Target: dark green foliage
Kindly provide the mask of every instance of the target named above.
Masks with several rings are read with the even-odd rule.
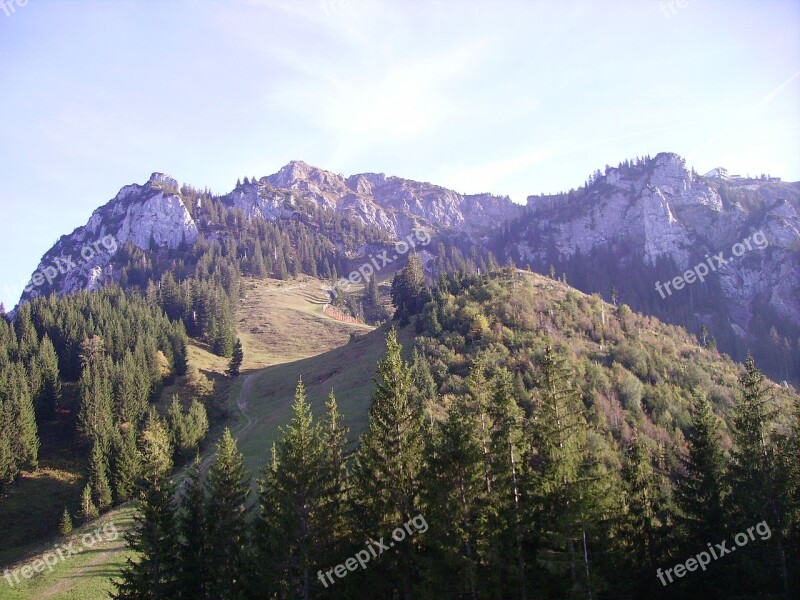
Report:
[[[276,444],[272,464],[264,473],[264,479],[262,483],[260,525],[265,537],[261,553],[269,556],[275,570],[283,574],[286,582],[277,590],[288,597],[310,599],[313,589],[320,586],[313,571],[320,558],[322,531],[325,526],[330,527],[332,523],[324,521],[323,500],[335,491],[323,487],[324,482],[331,486],[336,480],[323,481],[323,476],[336,476],[330,470],[334,465],[330,462],[326,462],[320,425],[314,423],[310,408],[306,400],[305,389],[301,381],[297,386],[293,408],[293,417]]]
[[[25,367],[18,363],[7,368],[0,375],[0,447],[0,485],[13,481],[20,469],[35,470],[38,466],[38,453],[40,444],[33,403],[26,378]]]
[[[134,518],[134,526],[126,536],[127,546],[137,554],[128,560],[119,580],[115,582],[116,591],[111,595],[118,600],[170,600],[178,597],[178,585],[179,570],[177,556],[176,508],[174,502],[175,489],[168,476],[172,466],[169,436],[165,427],[155,415],[151,414],[142,436],[146,488],[142,491],[137,512]]]
[[[237,377],[240,373],[241,368],[244,356],[241,341],[237,338],[232,355],[228,370],[228,374],[232,377]]]
[[[425,285],[425,275],[421,262],[416,253],[411,253],[408,258],[407,266],[393,278],[391,289],[392,302],[396,308],[395,319],[399,319],[401,327],[409,323],[409,318],[419,313],[426,302],[431,298]]]
[[[201,476],[199,459],[194,462],[189,472],[188,478],[184,485],[177,518],[178,551],[178,587],[182,598],[191,599],[201,599],[208,598],[208,564],[214,548],[212,542],[207,535],[205,496]]]
[[[174,396],[167,414],[167,421],[176,457],[180,459],[185,459],[196,453],[200,442],[205,437],[209,426],[207,414],[204,405],[197,400],[193,400],[188,411],[185,413],[176,395]]]
[[[114,474],[114,496],[117,503],[125,502],[133,498],[138,488],[143,472],[142,456],[137,446],[137,433],[134,427],[130,426],[124,434],[119,437],[115,447],[113,476]]]
[[[774,532],[771,544],[751,545],[736,556],[740,573],[749,572],[748,588],[754,591],[771,588],[783,591],[788,597],[789,581],[787,552],[784,543],[785,526],[787,515],[787,498],[781,494],[783,474],[778,471],[779,461],[774,447],[769,442],[771,424],[777,413],[763,374],[757,369],[751,356],[745,365],[745,372],[740,379],[740,390],[741,396],[734,409],[732,435],[735,445],[729,470],[731,493],[728,499],[730,528],[734,531],[741,531],[761,521],[766,521]]]
[[[88,479],[88,484],[92,492],[92,498],[95,505],[101,513],[110,507],[112,503],[112,493],[109,481],[107,461],[100,446],[99,442],[96,441],[93,446],[89,464]]]
[[[387,333],[387,355],[378,364],[376,375],[376,388],[369,411],[369,421],[353,461],[353,496],[359,531],[364,535],[377,539],[400,524],[405,523],[420,512],[421,473],[424,443],[423,439],[422,408],[412,387],[411,370],[402,357],[395,329]],[[394,588],[405,597],[411,597],[416,577],[414,542],[409,540],[381,564],[375,583],[389,595]]]
[[[73,530],[73,524],[71,516],[69,512],[68,508],[65,507],[62,517],[59,523],[58,531],[61,536],[66,536],[70,534]]]
[[[217,447],[214,462],[209,471],[206,483],[207,500],[205,517],[207,538],[213,546],[213,551],[206,556],[208,577],[208,593],[211,598],[222,600],[238,598],[242,592],[242,581],[245,564],[248,526],[244,519],[249,491],[249,479],[242,466],[242,456],[230,431],[226,429]]]
[[[695,403],[692,425],[687,435],[688,453],[681,457],[682,471],[676,485],[676,501],[681,513],[679,518],[687,540],[705,539],[709,540],[721,538],[725,530],[725,522],[724,501],[727,491],[724,472],[725,458],[720,442],[718,418],[713,413],[709,402],[704,396],[698,396]]]
[[[41,377],[41,385],[36,395],[35,406],[37,417],[40,421],[48,421],[54,419],[61,396],[61,383],[59,375],[58,360],[54,347],[49,338],[45,335],[39,347],[37,362]]]

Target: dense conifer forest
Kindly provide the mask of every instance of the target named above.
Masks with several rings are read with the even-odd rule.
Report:
[[[343,423],[333,390],[323,414],[313,415],[302,380],[297,383],[293,413],[259,473],[245,473],[235,439],[226,430],[207,475],[197,465],[179,494],[168,477],[174,455],[168,426],[152,412],[145,420],[138,527],[129,535],[129,545],[138,551],[117,584],[116,598],[675,598],[792,597],[799,585],[800,402],[797,396],[767,381],[751,359],[741,368],[685,331],[580,294],[555,281],[542,283],[510,267],[489,275],[450,274],[428,286],[416,256],[392,282],[395,327],[414,329],[414,348],[402,348],[395,328],[386,329],[386,354],[378,361],[368,425],[355,445]],[[725,543],[738,552],[721,552],[706,564],[700,556]],[[249,491],[253,477],[259,482],[257,497]]]

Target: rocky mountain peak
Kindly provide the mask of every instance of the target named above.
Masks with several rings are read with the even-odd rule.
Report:
[[[151,173],[151,175],[146,185],[163,189],[178,193],[179,187],[178,181],[166,174],[157,172]]]
[[[283,167],[277,173],[266,178],[269,183],[275,187],[285,189],[304,189],[328,187],[339,188],[345,187],[343,178],[331,172],[308,164],[299,160],[293,160]]]

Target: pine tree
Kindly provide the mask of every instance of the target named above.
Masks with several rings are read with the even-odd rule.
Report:
[[[628,564],[635,570],[630,576],[640,578],[636,589],[644,589],[658,585],[653,579],[652,575],[662,554],[663,541],[666,531],[666,525],[664,517],[664,503],[661,497],[660,482],[651,462],[651,454],[638,436],[634,435],[627,449],[625,464],[622,471],[624,517],[621,536],[625,543]]]
[[[394,278],[391,285],[391,298],[396,309],[395,318],[400,320],[400,325],[404,327],[409,321],[410,317],[418,313],[429,298],[429,294],[426,293],[424,269],[420,260],[416,253],[411,253],[408,258],[407,266],[398,274]]]
[[[552,347],[547,347],[541,362],[538,386],[538,401],[531,426],[534,450],[533,461],[535,470],[534,483],[536,491],[536,527],[541,537],[540,563],[549,571],[558,577],[567,576],[571,589],[592,595],[593,577],[588,560],[587,531],[593,516],[590,511],[598,506],[593,497],[597,492],[587,474],[585,465],[587,424],[578,392],[570,385],[571,374],[566,364],[566,359],[558,357]]]
[[[3,490],[6,485],[14,481],[18,473],[19,469],[16,455],[13,450],[12,441],[13,422],[11,402],[3,398],[3,394],[0,394],[0,490]]]
[[[49,337],[45,335],[40,345],[37,360],[38,367],[41,375],[41,384],[35,402],[36,414],[40,421],[48,421],[55,418],[57,406],[61,398],[61,384],[59,376],[58,358],[53,345]]]
[[[320,517],[321,529],[320,554],[330,558],[342,557],[346,543],[351,533],[348,515],[348,504],[349,486],[347,464],[348,427],[345,425],[332,390],[326,403],[326,419],[322,422],[321,441],[323,447],[320,478]]]
[[[720,539],[725,531],[725,520],[724,503],[726,491],[725,480],[725,459],[719,437],[719,426],[708,399],[703,396],[696,396],[692,425],[687,435],[688,455],[681,457],[683,472],[679,474],[676,486],[676,501],[681,513],[679,517],[687,545],[696,544],[698,540],[707,540]]]
[[[136,439],[136,430],[134,426],[130,426],[120,438],[115,447],[116,453],[114,475],[114,486],[115,498],[118,503],[123,503],[134,497],[142,477],[142,456],[137,446]]]
[[[241,368],[244,356],[241,341],[237,337],[236,343],[234,347],[232,356],[229,367],[228,372],[231,377],[237,377],[240,373]]]
[[[71,516],[69,510],[65,506],[59,525],[59,534],[62,536],[66,536],[70,534],[73,530],[73,525]]]
[[[423,495],[426,507],[426,518],[432,530],[426,535],[432,542],[425,545],[430,548],[424,571],[424,588],[430,597],[439,597],[458,589],[464,597],[476,599],[482,591],[488,592],[483,565],[489,561],[490,554],[487,550],[487,526],[492,510],[486,484],[484,458],[480,437],[480,424],[464,399],[457,399],[449,406],[445,422],[431,429],[425,449],[425,465],[423,475]]]
[[[17,363],[11,367],[0,382],[0,396],[8,411],[6,418],[8,422],[8,430],[11,455],[16,464],[16,468],[22,468],[32,470],[38,468],[38,453],[40,445],[33,404],[26,379],[24,365]]]
[[[734,445],[729,472],[731,492],[729,499],[729,519],[732,526],[741,531],[763,520],[767,521],[773,531],[774,555],[769,557],[763,546],[750,545],[737,555],[742,575],[747,574],[749,583],[753,590],[773,589],[771,582],[780,581],[783,594],[789,598],[787,559],[783,541],[783,534],[786,511],[785,498],[781,498],[779,492],[781,486],[778,480],[782,475],[776,471],[778,462],[769,440],[769,431],[775,412],[765,379],[750,355],[739,383],[741,397],[734,408],[732,434]],[[777,563],[777,569],[770,566]]]
[[[275,447],[275,458],[271,467],[265,474],[262,491],[261,508],[262,519],[272,532],[271,552],[278,563],[278,572],[285,574],[285,595],[307,599],[312,598],[312,587],[316,578],[313,573],[313,566],[318,563],[318,544],[322,536],[321,508],[322,500],[321,477],[323,470],[324,452],[320,427],[314,423],[310,408],[306,400],[305,389],[301,380],[296,389],[292,420],[286,429],[281,429],[281,435]]]
[[[111,595],[118,600],[170,600],[179,596],[177,585],[178,576],[176,522],[176,509],[174,503],[175,489],[168,477],[172,467],[170,442],[168,432],[156,414],[151,412],[142,434],[144,478],[148,485],[141,495],[137,512],[134,517],[135,526],[126,536],[127,545],[136,558],[128,558],[119,580],[115,582],[116,592]]]
[[[217,447],[214,463],[210,469],[206,482],[206,494],[208,498],[206,517],[208,539],[213,541],[215,551],[208,556],[209,590],[210,597],[226,600],[239,597],[241,586],[241,573],[245,558],[244,556],[248,525],[245,520],[247,499],[249,492],[249,482],[243,467],[243,458],[229,429],[226,428]]]
[[[84,523],[87,523],[98,516],[98,512],[92,498],[92,492],[91,487],[88,483],[83,489],[81,497],[81,509]]]
[[[206,525],[205,514],[206,508],[199,457],[189,470],[188,477],[183,489],[177,516],[178,551],[178,587],[182,598],[190,599],[195,598],[200,599],[208,597],[208,577],[207,565],[213,558],[213,547],[206,535]]]
[[[524,533],[523,515],[524,489],[528,475],[525,470],[527,462],[522,441],[523,433],[522,429],[523,413],[514,395],[511,373],[502,367],[496,373],[491,383],[491,393],[487,407],[490,422],[489,443],[489,471],[492,483],[491,503],[494,509],[489,525],[497,535],[493,542],[502,556],[513,557],[502,568],[501,578],[513,585],[513,590],[505,590],[505,596],[514,595],[523,598],[527,598],[526,581],[526,567],[522,544]]]
[[[376,376],[376,388],[369,411],[369,422],[353,461],[354,498],[355,508],[363,533],[376,539],[420,513],[420,475],[423,445],[422,409],[414,398],[410,368],[402,358],[396,331],[392,329],[387,335],[387,354],[378,364]],[[411,539],[397,548],[382,564],[383,574],[375,573],[381,583],[399,591],[403,598],[412,598],[415,575],[415,539]]]
[[[114,435],[111,390],[110,365],[109,361],[100,357],[88,359],[80,379],[80,406],[78,418],[80,431],[91,443],[99,443],[103,453],[109,452]]]
[[[99,443],[95,442],[93,446],[89,464],[88,479],[88,484],[92,491],[92,497],[96,507],[101,513],[111,506],[112,498],[111,487],[108,480],[108,469],[107,462]]]

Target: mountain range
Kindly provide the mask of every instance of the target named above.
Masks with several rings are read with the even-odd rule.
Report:
[[[223,206],[247,221],[286,222],[303,221],[313,210],[335,215],[379,233],[387,245],[423,228],[434,238],[434,245],[421,254],[429,274],[435,274],[437,263],[453,246],[474,259],[471,266],[513,260],[518,266],[559,275],[584,292],[600,294],[709,337],[738,360],[752,351],[775,379],[797,380],[800,354],[800,183],[787,183],[769,176],[740,177],[718,168],[700,176],[677,154],[663,152],[654,157],[641,157],[591,174],[580,187],[555,195],[530,195],[525,206],[513,203],[509,197],[489,194],[464,194],[436,185],[375,173],[363,173],[347,177],[294,160],[271,176],[241,179],[230,193],[220,196],[203,193],[162,173],[154,173],[144,185],[128,185],[92,215],[86,225],[63,237],[44,255],[20,301],[55,292],[58,296],[84,289],[95,289],[120,279],[121,265],[116,252],[127,244],[154,255],[186,251],[197,244],[237,234],[235,218],[223,227],[202,216],[204,202]],[[371,244],[349,247],[320,225],[317,233],[330,239],[331,247],[355,265],[376,248]],[[702,264],[709,264],[704,281],[692,281],[687,272]]]

